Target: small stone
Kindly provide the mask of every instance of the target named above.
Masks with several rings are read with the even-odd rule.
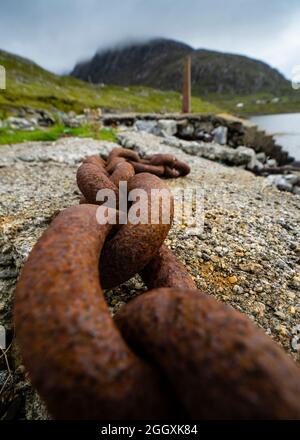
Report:
[[[259,302],[256,302],[254,305],[254,311],[257,315],[262,316],[264,316],[265,311],[266,307],[263,303]]]
[[[288,332],[286,327],[280,324],[279,325],[275,327],[276,331],[282,335],[286,336],[287,334],[288,336]]]
[[[216,263],[220,260],[219,259],[216,255],[212,255],[210,258],[212,262]]]
[[[296,287],[300,287],[300,276],[297,275],[293,277],[292,281],[292,285]]]
[[[219,255],[222,256],[223,255],[223,251],[222,247],[218,246],[215,248],[215,252]]]
[[[7,279],[16,278],[18,274],[18,273],[17,269],[13,268],[6,268],[8,269],[1,270],[0,273],[0,279]]]
[[[297,244],[296,245],[293,250],[296,252],[294,253],[300,254],[300,244],[299,243]]]
[[[292,300],[295,299],[296,296],[294,292],[288,291],[287,293],[286,291],[286,296],[287,294],[288,298]]]
[[[281,260],[279,260],[277,264],[277,267],[281,268],[279,269],[284,269],[285,267],[285,263]]]
[[[24,374],[26,370],[24,365],[20,364],[17,368],[15,372],[18,374]]]
[[[230,284],[234,284],[237,283],[238,280],[236,276],[232,276],[228,277],[228,280]]]
[[[281,319],[285,319],[286,316],[283,312],[279,311],[275,311],[275,315],[279,317]]]
[[[190,249],[194,249],[195,246],[194,243],[188,242],[186,242],[185,245],[186,248]]]
[[[298,176],[293,174],[288,174],[290,175],[285,175],[285,180],[289,183],[294,186],[294,185],[298,183],[299,179],[299,177]]]
[[[4,254],[0,255],[0,265],[3,266],[10,266],[12,262],[12,258],[10,254]]]
[[[291,342],[291,346],[293,350],[298,351],[300,351],[300,344],[297,342],[299,341],[298,337],[293,337]]]
[[[233,288],[233,291],[237,294],[242,294],[244,291],[243,287],[239,285],[236,284]]]
[[[246,272],[253,273],[258,273],[262,270],[262,266],[260,264],[256,263],[248,263],[246,264],[241,264],[239,265],[240,269]]]
[[[296,313],[296,310],[294,306],[290,306],[292,307],[289,307],[288,312],[289,310],[289,313],[293,315],[294,314]]]

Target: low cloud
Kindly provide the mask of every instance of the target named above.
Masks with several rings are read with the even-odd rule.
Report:
[[[227,0],[217,0],[210,2],[199,0],[135,0],[111,1],[95,0],[29,0],[20,2],[19,0],[0,0],[0,47],[31,59],[49,70],[60,73],[70,71],[77,61],[88,58],[94,54],[96,50],[120,43],[159,36],[178,39],[193,46],[243,54],[263,60],[276,67],[289,77],[294,66],[300,64],[300,41],[299,36],[300,4],[299,0]]]

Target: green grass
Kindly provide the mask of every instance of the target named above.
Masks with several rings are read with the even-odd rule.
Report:
[[[79,128],[67,128],[62,125],[57,125],[49,129],[31,131],[16,131],[6,128],[0,128],[0,144],[12,144],[24,142],[29,141],[54,141],[62,137],[72,136],[81,137],[89,137],[100,140],[112,141],[116,141],[116,135],[114,129],[109,129],[103,128],[99,130],[95,127],[86,125]]]
[[[177,112],[181,110],[181,94],[174,92],[166,92],[140,86],[130,87],[92,85],[71,77],[63,77],[55,75],[22,58],[0,51],[0,64],[6,68],[7,84],[6,90],[0,90],[0,116],[9,113],[14,109],[22,107],[40,108],[48,110],[58,109],[62,111],[73,111],[80,113],[86,108],[99,108],[120,111],[149,112]],[[192,100],[193,111],[209,113],[222,111],[217,106],[194,96]]]
[[[221,107],[231,114],[236,114],[242,116],[265,114],[291,113],[300,112],[300,90],[287,89],[283,95],[274,96],[267,93],[262,93],[255,95],[246,96],[228,95],[209,95],[205,98],[214,103],[217,107]],[[237,107],[237,103],[244,103],[244,108],[239,108]],[[279,102],[271,102],[275,97],[279,98]],[[256,104],[256,100],[265,101],[265,103]]]

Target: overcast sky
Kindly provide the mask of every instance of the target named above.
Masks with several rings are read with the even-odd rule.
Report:
[[[0,0],[0,48],[30,58],[45,68],[58,73],[69,71],[77,61],[91,57],[98,48],[102,48],[129,40],[161,36],[180,40],[198,48],[206,48],[243,54],[263,60],[282,71],[287,77],[291,77],[292,68],[300,64],[300,0],[138,0]]]

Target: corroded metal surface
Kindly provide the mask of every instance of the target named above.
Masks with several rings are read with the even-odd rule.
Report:
[[[106,169],[109,174],[110,174],[114,171],[116,166],[123,162],[126,162],[126,159],[121,157],[114,157],[114,158],[110,160],[107,164]]]
[[[93,164],[102,168],[105,168],[106,166],[106,162],[98,155],[87,156],[83,161],[83,163],[93,163]]]
[[[126,341],[133,346],[139,355],[152,361],[163,373],[168,380],[178,401],[180,402],[189,418],[198,419],[300,419],[300,371],[298,366],[267,336],[251,323],[249,319],[233,309],[198,291],[170,289],[157,289],[137,297],[119,311],[115,319]]]
[[[132,165],[128,162],[124,161],[125,162],[120,162],[115,166],[110,178],[113,183],[117,186],[119,186],[119,182],[123,181],[123,182],[127,181],[132,177],[135,175],[135,171]]]
[[[160,177],[172,178],[176,178],[181,176],[185,176],[190,173],[190,169],[189,165],[179,160],[175,157],[169,154],[156,154],[142,159],[135,151],[123,148],[114,148],[108,157],[108,163],[107,170],[111,173],[111,168],[117,159],[124,159],[132,164],[136,173],[141,173],[146,172],[154,174]]]
[[[151,173],[158,176],[158,177],[162,177],[164,176],[165,170],[164,166],[156,166],[144,163],[136,162],[132,162],[132,164],[134,168],[136,173],[142,173],[146,172]]]
[[[89,163],[83,163],[79,168],[77,172],[77,183],[79,188],[88,202],[94,204],[96,203],[96,199],[98,191],[105,189],[110,189],[117,194],[118,190],[117,187],[110,179],[107,175],[105,170],[97,165],[87,162]]]
[[[190,171],[190,167],[185,163],[178,160],[173,156],[168,154],[157,154],[144,159],[140,158],[137,152],[128,149],[120,148],[114,148],[109,155],[106,163],[100,156],[94,155],[86,158],[77,171],[77,183],[86,200],[90,203],[96,203],[96,197],[99,190],[106,189],[110,189],[114,191],[118,200],[118,186],[120,181],[128,181],[136,173],[151,173],[159,177],[174,178],[187,175]],[[102,202],[98,202],[100,205]]]
[[[173,174],[175,175],[168,175],[165,177],[173,177],[184,176],[190,173],[190,169],[189,165],[184,162],[180,161],[175,157],[169,154],[156,154],[149,157],[149,161],[151,165],[159,166],[162,165],[166,167],[169,173]],[[174,174],[176,171],[178,172],[178,176]]]
[[[114,159],[117,157],[121,157],[127,159],[127,160],[131,160],[135,162],[139,162],[140,160],[138,153],[135,152],[135,151],[127,149],[121,147],[119,148],[114,148],[111,152],[108,157],[108,163],[109,163]]]
[[[128,223],[122,226],[116,234],[105,244],[101,255],[100,264],[100,274],[104,289],[116,286],[130,278],[145,267],[155,255],[163,243],[170,229],[173,219],[173,213],[174,209],[172,196],[164,182],[154,175],[143,173],[131,178],[128,182],[128,191],[136,189],[143,189],[147,195],[147,206],[148,214],[146,220],[146,224],[141,223],[135,224],[131,223],[129,218]],[[165,190],[168,196],[167,202],[163,207],[163,211],[159,203],[151,204],[151,189],[161,190]],[[157,224],[152,224],[150,216],[151,214],[159,220]],[[163,224],[164,214],[166,214],[166,220],[169,213],[169,218],[167,222]]]
[[[196,289],[196,284],[183,265],[175,256],[171,250],[166,245],[162,245],[157,254],[140,273],[143,280],[149,289],[152,289],[162,287],[175,287],[178,289]]]
[[[29,371],[32,382],[46,402],[50,412],[55,418],[82,419],[116,419],[155,418],[170,415],[169,404],[159,374],[137,357],[125,343],[113,322],[103,296],[99,282],[98,263],[100,252],[106,236],[110,229],[110,225],[99,225],[96,220],[96,206],[83,205],[66,209],[56,217],[33,250],[23,270],[17,287],[15,305],[15,324],[17,337],[25,364]]]

